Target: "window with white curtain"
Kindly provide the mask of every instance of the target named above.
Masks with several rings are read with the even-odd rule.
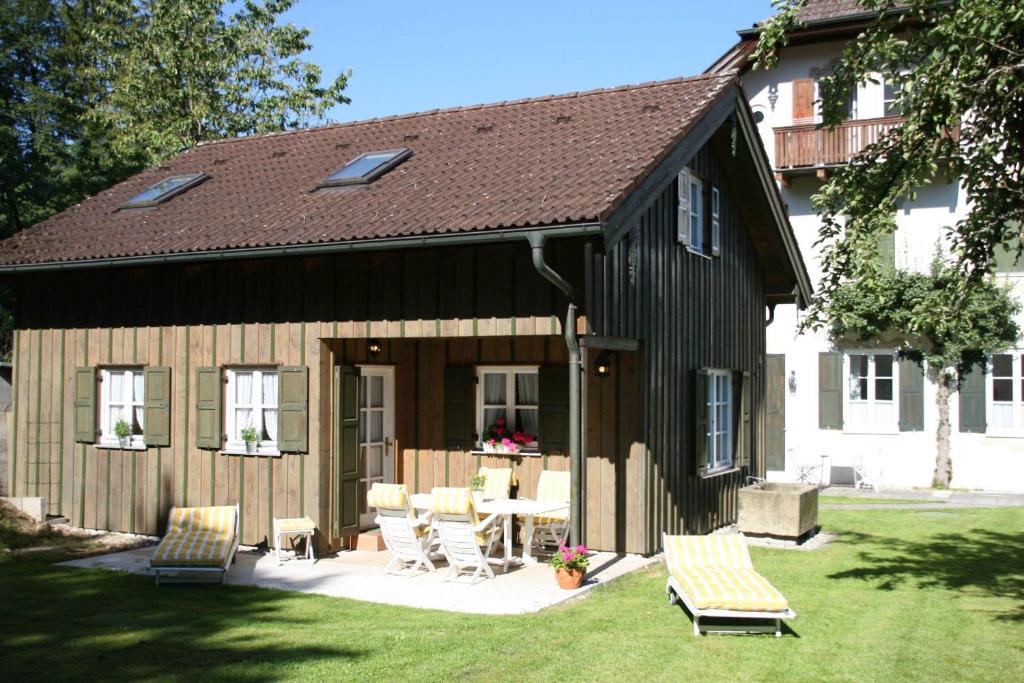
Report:
[[[712,472],[732,468],[734,461],[733,412],[734,408],[733,385],[733,372],[726,370],[708,370],[707,382],[707,471]]]
[[[115,425],[123,419],[131,428],[130,446],[134,448],[144,448],[143,434],[144,426],[144,374],[142,368],[105,368],[101,370],[100,413],[100,445],[117,447],[121,444],[115,432]]]
[[[898,406],[896,402],[896,388],[898,384],[898,365],[892,352],[874,352],[866,351],[846,353],[844,359],[847,384],[844,412],[844,429],[851,431],[894,431],[898,429]]]
[[[525,445],[527,450],[536,450],[539,431],[539,394],[538,371],[537,366],[509,366],[505,367],[483,366],[478,368],[478,404],[477,419],[478,434],[483,435],[488,428],[497,423],[499,418],[505,418],[505,429],[510,438],[516,432],[523,432],[533,436],[534,440]]]
[[[988,433],[1005,435],[1010,434],[1017,436],[1024,430],[1024,354],[1019,351],[991,355],[989,369],[986,376],[987,392]]]
[[[226,446],[228,451],[244,451],[245,445],[241,432],[248,427],[254,427],[259,436],[257,453],[274,454],[278,453],[278,374],[276,368],[231,368],[227,370],[226,412],[227,442]]]

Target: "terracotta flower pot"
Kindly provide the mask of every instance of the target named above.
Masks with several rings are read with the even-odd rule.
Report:
[[[556,579],[560,587],[567,590],[575,589],[580,587],[583,581],[585,574],[585,570],[581,568],[571,569],[566,569],[560,568],[556,570]]]

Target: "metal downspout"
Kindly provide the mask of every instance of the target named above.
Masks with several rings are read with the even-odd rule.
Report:
[[[574,544],[582,543],[582,505],[581,418],[581,356],[576,330],[576,316],[575,293],[573,287],[544,261],[545,234],[539,233],[528,233],[527,238],[531,247],[533,264],[538,273],[563,292],[569,302],[564,325],[564,337],[568,352],[569,386],[569,446],[571,489],[570,510],[570,542]]]

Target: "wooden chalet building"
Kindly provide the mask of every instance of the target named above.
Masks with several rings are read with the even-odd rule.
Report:
[[[521,497],[531,497],[542,468],[574,470],[574,531],[593,548],[647,553],[660,549],[660,532],[706,532],[735,519],[737,490],[748,475],[762,475],[765,322],[774,303],[807,301],[810,285],[749,110],[733,75],[714,75],[567,95],[424,113],[218,142],[185,152],[0,243],[0,275],[17,290],[10,470],[12,495],[46,497],[48,510],[84,527],[160,534],[171,506],[239,504],[243,544],[266,540],[274,517],[307,515],[318,523],[318,544],[337,548],[371,521],[364,494],[372,481],[402,481],[418,492],[440,485],[465,485],[480,465],[512,461]],[[501,414],[512,428],[537,435],[531,453],[512,458],[479,453],[478,434]],[[242,428],[257,430],[256,453],[247,453]],[[113,429],[123,419],[132,433],[120,440]]]

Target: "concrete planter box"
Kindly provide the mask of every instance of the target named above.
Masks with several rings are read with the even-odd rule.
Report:
[[[791,539],[797,539],[817,528],[818,500],[818,490],[815,486],[800,484],[790,484],[765,482],[739,489],[739,517],[738,524],[740,532]]]

